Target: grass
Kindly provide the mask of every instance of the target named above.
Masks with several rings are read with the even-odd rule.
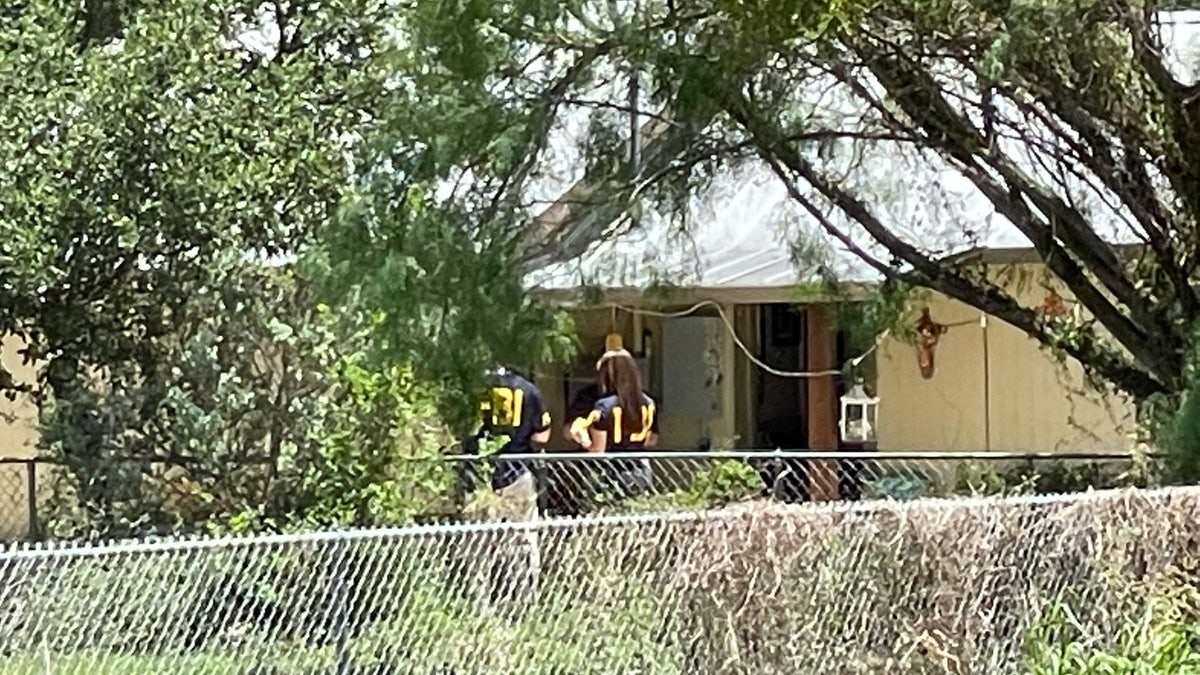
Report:
[[[671,627],[663,624],[662,602],[642,583],[617,583],[609,596],[582,599],[576,594],[548,595],[516,621],[481,614],[467,601],[444,593],[423,592],[408,596],[390,623],[379,623],[351,642],[354,675],[410,674],[415,675],[624,675],[682,675],[688,671],[679,645],[663,639]],[[1024,675],[1186,675],[1200,672],[1200,628],[1190,607],[1196,593],[1131,588],[1129,594],[1142,597],[1114,635],[1102,645],[1066,601],[1055,602],[1026,634]],[[51,673],[85,673],[99,675],[134,675],[168,673],[203,675],[312,675],[337,673],[335,648],[296,644],[244,645],[226,653],[201,652],[173,655],[126,655],[100,651],[8,657],[0,662],[0,675],[47,675]],[[898,674],[935,671],[911,662],[908,669],[890,670]]]
[[[1070,604],[1060,601],[1051,604],[1040,621],[1028,631],[1026,653],[1029,675],[1200,675],[1200,594],[1192,580],[1165,576],[1146,583],[1130,583],[1120,588],[1131,600],[1130,611],[1111,637],[1102,644],[1091,634]]]
[[[220,653],[195,653],[184,655],[124,655],[101,651],[85,651],[69,654],[48,654],[24,657],[8,657],[0,662],[0,675],[48,675],[58,673],[76,673],[92,675],[156,675],[164,673],[186,673],[190,675],[239,675],[257,672],[266,673],[277,671],[300,673],[317,672],[335,662],[331,651],[324,654],[301,647],[290,653],[285,650],[268,650]]]
[[[607,597],[583,597],[568,591],[545,595],[518,620],[480,613],[473,604],[460,596],[423,586],[403,599],[387,619],[367,627],[349,643],[353,673],[411,673],[415,675],[513,674],[530,675],[615,675],[634,672],[643,675],[682,675],[677,651],[656,639],[661,601],[653,596],[648,585],[614,579]],[[335,647],[294,644],[248,644],[223,653],[215,647],[202,651],[156,655],[115,653],[99,649],[67,653],[28,654],[0,659],[0,675],[40,675],[52,673],[84,673],[102,675],[157,675],[161,673],[187,673],[191,675],[311,675],[337,672]],[[130,647],[130,652],[147,643],[148,639]]]

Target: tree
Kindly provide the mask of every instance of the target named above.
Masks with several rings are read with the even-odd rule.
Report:
[[[792,190],[793,197],[835,237],[853,248],[883,274],[940,291],[1029,332],[1049,347],[1078,360],[1088,372],[1143,402],[1182,391],[1200,309],[1192,282],[1197,218],[1200,138],[1192,121],[1200,111],[1197,85],[1183,82],[1164,56],[1160,14],[1142,3],[950,3],[905,5],[840,24],[818,43],[820,55],[805,60],[838,83],[852,93],[874,127],[906,136],[901,143],[965,177],[994,209],[1026,237],[1052,272],[1091,315],[1081,323],[1045,316],[1019,303],[981,275],[951,267],[886,222],[877,207],[837,182],[817,161],[786,141],[791,129],[768,121],[770,109],[753,100],[787,101],[759,87],[725,87],[722,106],[780,178],[808,190]],[[834,206],[882,255],[869,253],[821,211],[820,202]],[[1113,247],[1106,234],[1112,219],[1139,245],[1132,254]],[[970,32],[947,31],[951,24],[979,26]]]
[[[65,495],[76,497],[83,509],[64,512],[73,531],[118,534],[241,518],[360,523],[406,517],[420,500],[398,505],[396,495],[418,488],[392,474],[398,456],[430,456],[446,443],[431,407],[437,385],[414,381],[404,364],[380,364],[370,338],[377,316],[349,299],[320,314],[308,271],[272,263],[281,255],[305,255],[353,186],[353,137],[369,130],[390,98],[391,42],[381,39],[406,8],[372,0],[241,2],[94,0],[74,4],[29,0],[0,11],[0,165],[0,331],[24,338],[28,360],[41,364],[37,383],[0,379],[7,395],[33,395],[41,410],[41,449],[64,465]]]
[[[137,362],[108,362],[102,380],[53,396],[43,407],[42,444],[65,468],[53,492],[59,497],[43,515],[49,533],[61,536],[100,534],[111,536],[198,529],[393,524],[448,506],[452,477],[449,467],[435,460],[452,439],[436,413],[434,394],[403,365],[379,365],[372,356],[376,317],[320,304],[313,289],[291,270],[252,265],[225,279],[215,291],[195,297],[173,319],[171,333],[153,344],[157,367],[145,371]]]
[[[48,382],[54,390],[71,384],[87,366],[142,358],[149,369],[153,340],[169,331],[173,315],[257,251],[270,255],[301,247],[341,200],[349,175],[342,138],[377,101],[381,76],[353,54],[373,39],[370,2],[323,3],[321,10],[303,11],[298,3],[276,8],[284,29],[269,45],[267,33],[255,33],[257,3],[222,7],[186,0],[159,3],[88,2],[74,15],[49,2],[21,2],[0,18],[0,39],[13,46],[0,61],[3,174],[0,185],[3,244],[0,329],[25,336],[33,359],[50,361]]]
[[[781,178],[812,190],[792,196],[816,217],[823,219],[814,196],[834,206],[886,254],[886,259],[858,250],[880,272],[938,290],[1025,330],[1051,347],[1079,360],[1089,371],[1141,401],[1182,390],[1185,359],[1192,346],[1198,307],[1189,269],[1196,252],[1190,243],[1200,208],[1194,187],[1199,176],[1197,127],[1189,122],[1200,110],[1194,97],[1200,90],[1177,79],[1165,61],[1152,7],[1137,3],[1082,3],[984,4],[934,3],[875,14],[837,28],[822,45],[830,76],[852,92],[878,127],[908,136],[904,142],[958,172],[1028,239],[1047,265],[1092,316],[1080,326],[1038,315],[980,276],[950,268],[884,222],[873,206],[838,183],[814,161],[786,142],[789,130],[768,122],[763,106],[751,104],[751,94],[781,102],[761,90],[724,89],[724,108]],[[1130,258],[1106,242],[1104,217],[1088,209],[1103,200],[1145,247]],[[944,30],[958,20],[981,28],[952,36]],[[846,230],[825,218],[823,224],[834,237],[849,241]]]
[[[686,144],[633,178],[614,168],[596,172],[571,191],[629,210],[630,198],[695,192],[695,181],[725,162],[757,162],[779,177],[796,205],[838,245],[853,252],[886,278],[941,292],[1026,331],[1055,353],[1079,361],[1096,382],[1118,389],[1143,404],[1175,400],[1190,380],[1200,303],[1194,283],[1200,202],[1200,84],[1183,72],[1200,60],[1167,44],[1173,18],[1156,4],[1134,0],[1017,1],[915,0],[893,3],[786,3],[773,0],[715,0],[684,5],[665,0],[606,10],[602,4],[572,6],[578,20],[560,29],[575,43],[603,46],[604,65],[592,65],[591,80],[573,85],[596,94],[579,106],[627,116],[621,74],[634,66],[642,77],[644,140]],[[950,174],[1025,238],[1086,311],[1084,319],[1046,315],[1021,303],[979,270],[953,264],[931,233],[911,226],[874,187],[882,172],[912,174],[902,189],[923,192],[926,202],[962,200],[936,191]],[[607,234],[594,220],[578,218],[558,228],[558,259]],[[983,240],[977,219],[944,210],[937,217],[960,219],[964,232],[958,244]],[[522,39],[548,50],[558,43],[527,31]],[[612,143],[598,153],[603,157],[621,156]]]
[[[397,88],[356,150],[356,188],[322,235],[322,246],[309,260],[320,267],[333,299],[353,294],[383,317],[376,344],[393,361],[414,363],[421,377],[438,383],[443,395],[441,410],[460,431],[474,422],[476,396],[484,366],[496,360],[518,368],[565,358],[574,350],[567,316],[532,301],[526,292],[520,263],[548,248],[529,225],[540,205],[536,192],[546,192],[546,172],[554,170],[555,137],[564,111],[580,86],[591,86],[594,68],[616,44],[560,30],[578,8],[576,4],[547,1],[440,0],[418,3],[405,15],[395,50],[386,61]]]

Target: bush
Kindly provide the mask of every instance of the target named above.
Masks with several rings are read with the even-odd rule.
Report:
[[[81,381],[46,405],[41,445],[62,464],[57,500],[46,509],[48,534],[60,538],[125,537],[169,532],[274,530],[301,527],[402,523],[437,505],[452,483],[450,473],[438,457],[451,438],[437,415],[435,389],[417,381],[407,367],[378,365],[370,360],[374,318],[344,308],[337,313],[319,304],[304,283],[286,270],[246,269],[210,294],[193,298],[178,333],[148,346],[155,358],[144,363],[110,364],[97,381]]]
[[[960,462],[955,464],[953,478],[946,496],[959,495],[989,496],[1031,494],[1064,494],[1084,492],[1090,489],[1098,490],[1131,487],[1147,487],[1156,483],[1151,467],[1136,459],[1132,462],[1125,460],[1027,460],[999,462]]]
[[[1026,658],[1030,675],[1057,675],[1063,673],[1083,675],[1105,675],[1113,673],[1127,673],[1131,675],[1173,675],[1180,673],[1200,672],[1200,595],[1193,579],[1169,568],[1148,582],[1134,582],[1117,594],[1124,596],[1123,620],[1117,625],[1115,637],[1100,646],[1080,625],[1077,616],[1086,605],[1086,598],[1061,599],[1048,607],[1039,621],[1031,627],[1025,642]]]
[[[766,672],[910,673],[933,672],[1013,672],[1011,665],[1023,658],[1018,648],[1043,615],[1049,600],[1070,591],[1087,601],[1074,607],[1081,634],[1102,649],[1110,647],[1120,627],[1130,622],[1128,585],[1191,559],[1195,552],[1200,501],[1196,496],[1151,499],[1130,493],[1082,498],[1077,503],[1031,504],[1001,500],[988,505],[916,502],[890,508],[876,505],[860,510],[772,506],[754,508],[739,517],[713,518],[680,567],[676,588],[689,588],[683,635],[706,647],[694,672],[731,673]]]
[[[681,511],[716,508],[761,496],[763,492],[763,482],[757,471],[746,462],[738,460],[726,460],[715,462],[694,474],[684,487],[666,492],[660,492],[628,500],[619,506],[622,512],[645,513]]]

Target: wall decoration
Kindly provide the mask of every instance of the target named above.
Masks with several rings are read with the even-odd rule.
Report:
[[[948,330],[948,326],[938,323],[931,318],[928,307],[922,309],[922,311],[916,327],[918,340],[917,347],[918,366],[923,379],[931,379],[934,373],[935,355],[936,347],[940,339]]]
[[[1053,288],[1049,288],[1043,300],[1038,306],[1034,308],[1034,311],[1044,317],[1056,318],[1065,316],[1071,312],[1065,301]],[[1033,339],[1037,337],[1035,333],[1027,332],[1028,338]]]

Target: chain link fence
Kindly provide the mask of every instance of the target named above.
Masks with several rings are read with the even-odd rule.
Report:
[[[39,506],[42,501],[39,494],[39,462],[35,460],[0,458],[0,541],[36,540],[39,536],[38,526],[39,520]]]
[[[1060,494],[1121,487],[1147,487],[1164,484],[1163,461],[1157,456],[1108,453],[947,453],[764,451],[663,451],[613,454],[568,453],[485,457],[474,455],[448,456],[455,463],[463,493],[486,486],[495,467],[527,466],[538,479],[540,513],[553,517],[707,509],[735,503],[762,501],[790,503],[884,499],[903,501],[919,498],[1027,494]]]
[[[1158,457],[1107,453],[1042,454],[761,451],[660,451],[622,454],[552,453],[518,456],[448,455],[440,458],[404,460],[392,467],[395,480],[422,487],[413,493],[421,523],[459,522],[480,517],[488,511],[470,508],[474,498],[489,493],[496,466],[528,467],[536,478],[538,510],[542,517],[568,517],[705,510],[735,504],[764,502],[797,503],[816,501],[910,500],[915,498],[1017,494],[1054,494],[1120,487],[1146,487],[1164,484]],[[73,519],[79,515],[78,484],[58,465],[42,460],[0,460],[0,541],[35,541],[44,536],[71,537]],[[132,515],[165,509],[181,518],[190,513],[203,513],[209,504],[197,500],[185,467],[142,466],[131,462],[128,472],[140,480],[122,482],[121,506]],[[365,521],[383,525],[402,524],[381,513]],[[88,495],[104,485],[88,484]]]
[[[551,520],[534,523],[465,524],[309,534],[123,543],[94,547],[19,547],[0,554],[0,673],[227,674],[599,675],[945,673],[1024,673],[1065,640],[1092,650],[1117,646],[1155,601],[1195,586],[1195,572],[1173,576],[1200,552],[1200,488],[1106,491],[1079,495],[825,504],[741,504],[702,512]]]

